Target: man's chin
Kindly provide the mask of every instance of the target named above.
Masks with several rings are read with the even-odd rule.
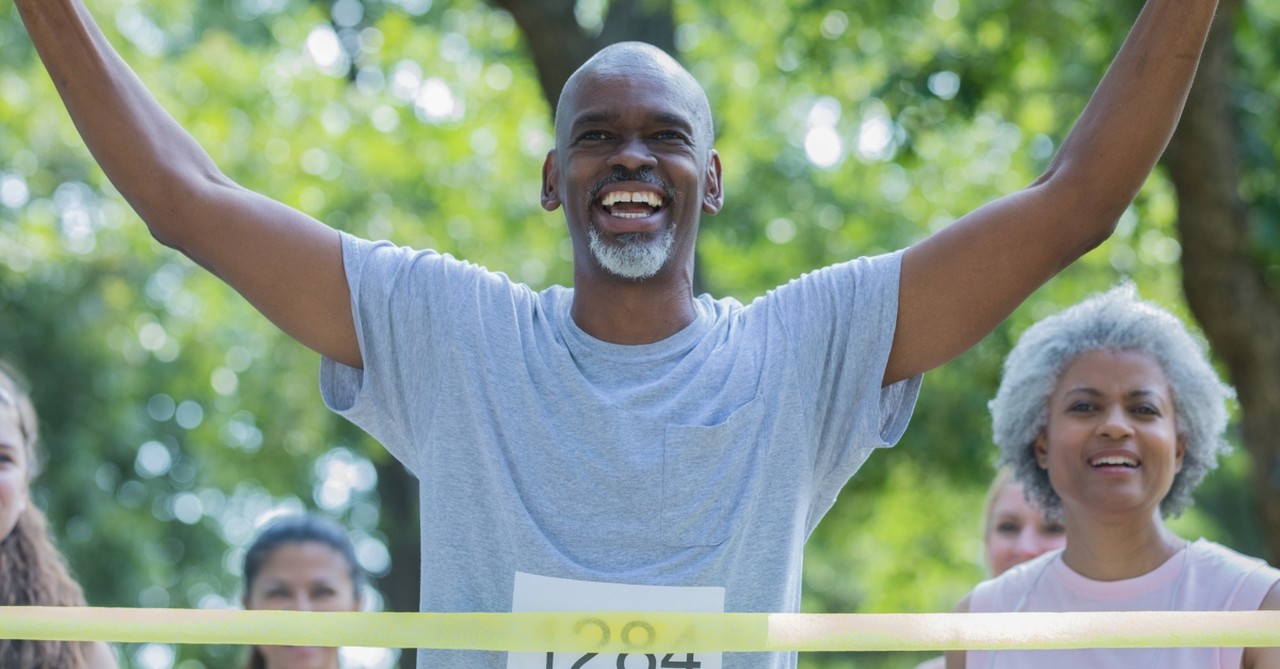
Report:
[[[590,232],[590,250],[597,263],[612,276],[632,281],[643,281],[656,276],[669,260],[674,239],[674,232],[669,230],[661,234],[656,238],[650,233],[629,233],[620,235],[609,241],[605,241],[593,228]]]
[[[616,262],[606,258],[596,257],[597,262],[607,273],[616,278],[634,282],[642,282],[654,278],[662,268],[665,263],[659,264],[655,266],[651,263],[638,263]]]

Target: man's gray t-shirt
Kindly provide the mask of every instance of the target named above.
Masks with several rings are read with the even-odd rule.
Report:
[[[540,292],[448,255],[369,242],[344,234],[341,242],[364,370],[323,360],[321,384],[325,403],[376,438],[420,479],[423,611],[555,610],[557,604],[519,590],[533,578],[565,579],[565,598],[577,587],[589,597],[594,584],[679,586],[701,594],[721,593],[723,610],[735,612],[794,612],[800,607],[802,545],[845,483],[875,448],[894,443],[906,427],[919,387],[920,377],[880,388],[896,322],[901,253],[862,258],[809,273],[744,306],[731,299],[696,298],[696,320],[666,340],[646,345],[617,345],[598,340],[579,329],[571,318],[572,290],[556,286]],[[503,652],[420,652],[420,667],[506,667]],[[795,654],[725,654],[724,667],[794,667]]]

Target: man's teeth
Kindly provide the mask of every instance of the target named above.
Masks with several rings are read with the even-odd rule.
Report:
[[[1123,456],[1106,456],[1089,461],[1091,465],[1096,467],[1105,466],[1116,466],[1137,467],[1138,463],[1135,459]]]
[[[619,203],[642,203],[654,208],[662,206],[663,202],[663,198],[658,194],[651,192],[630,192],[616,191],[606,194],[602,199],[602,205],[607,207]]]

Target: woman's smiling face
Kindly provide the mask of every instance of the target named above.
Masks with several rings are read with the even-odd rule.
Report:
[[[25,434],[21,425],[15,398],[0,384],[0,540],[7,538],[17,523],[19,517],[29,502],[28,497],[29,460]]]
[[[1054,489],[1062,499],[1069,529],[1073,510],[1085,513],[1156,513],[1181,466],[1184,446],[1176,431],[1174,398],[1163,368],[1145,353],[1099,349],[1083,353],[1065,367],[1049,398],[1047,427],[1035,443],[1037,462],[1047,470]]]

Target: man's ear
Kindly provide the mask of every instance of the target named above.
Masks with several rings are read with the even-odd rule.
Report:
[[[559,188],[559,174],[556,164],[556,150],[549,151],[543,165],[542,174],[541,206],[548,212],[555,211],[562,203]]]
[[[712,149],[707,169],[702,207],[703,211],[709,215],[713,215],[719,212],[723,205],[722,172],[721,163],[718,153]]]

